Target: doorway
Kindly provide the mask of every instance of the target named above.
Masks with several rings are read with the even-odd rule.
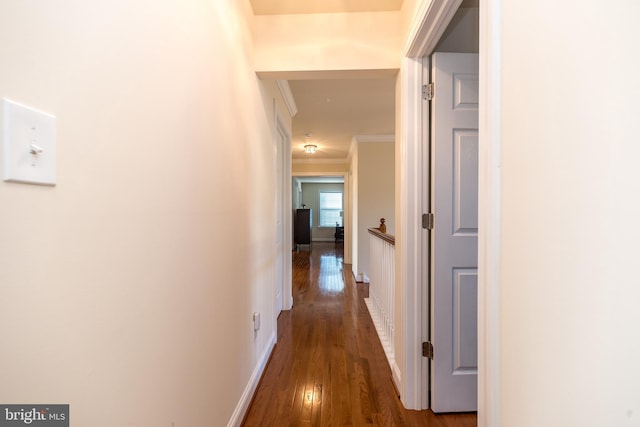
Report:
[[[350,263],[350,245],[351,239],[348,232],[351,228],[350,204],[351,196],[349,180],[347,172],[310,172],[308,173],[298,172],[293,174],[292,179],[292,203],[289,209],[293,212],[304,205],[312,210],[312,219],[313,225],[312,236],[312,240],[332,242],[336,240],[335,236],[336,230],[336,226],[324,227],[319,227],[320,204],[320,192],[324,191],[333,192],[341,192],[343,202],[341,212],[337,214],[340,216],[340,225],[344,231],[344,236],[343,240],[345,263]],[[309,189],[308,194],[303,194],[302,187],[307,184]],[[292,245],[295,249],[295,240]],[[291,226],[292,230],[294,226],[292,222]]]
[[[423,63],[438,49],[452,50],[456,40],[468,42],[469,30],[475,34],[475,51],[479,51],[479,15],[478,2],[457,2],[432,2],[420,18],[421,24],[416,26],[410,38],[413,42],[408,45],[401,67],[400,80],[402,129],[401,139],[403,146],[399,153],[397,167],[401,170],[402,180],[407,184],[400,187],[399,199],[401,228],[399,234],[406,237],[396,242],[396,248],[400,250],[397,262],[401,270],[397,285],[405,311],[403,321],[406,326],[400,337],[398,346],[405,351],[400,362],[404,364],[403,381],[399,388],[401,399],[405,407],[413,409],[426,409],[431,407],[429,395],[432,378],[429,373],[431,366],[428,358],[423,357],[422,343],[429,343],[432,320],[429,295],[431,270],[424,261],[431,258],[430,234],[423,226],[423,214],[430,212],[432,195],[430,189],[431,167],[428,146],[425,142],[430,132],[431,119],[427,100],[428,66],[424,68]],[[464,10],[465,17],[458,14],[461,5],[474,10]],[[461,25],[463,30],[453,28],[449,25]],[[476,308],[482,304],[479,293]],[[418,205],[416,210],[408,208]],[[460,278],[469,278],[467,274]]]

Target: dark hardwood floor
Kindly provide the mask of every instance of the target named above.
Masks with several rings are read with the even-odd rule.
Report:
[[[391,380],[391,372],[363,299],[367,294],[367,286],[354,281],[349,269],[343,274],[342,244],[326,243],[313,243],[311,251],[293,252],[293,292],[294,306],[292,310],[282,312],[278,320],[278,340],[243,423],[246,426],[384,426],[476,427],[476,414],[436,415],[429,411],[410,411],[403,408],[397,396]]]

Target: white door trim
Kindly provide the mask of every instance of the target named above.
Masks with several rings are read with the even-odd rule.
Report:
[[[276,144],[280,144],[280,139],[278,133],[284,134],[284,142],[282,147],[277,148],[277,155],[281,156],[282,164],[282,170],[277,171],[277,176],[276,191],[282,191],[281,204],[282,220],[282,253],[277,257],[282,263],[282,281],[281,304],[283,310],[290,310],[293,304],[292,289],[292,213],[292,186],[290,177],[291,175],[291,136],[284,122],[281,118],[276,108],[274,108],[276,112],[275,125],[275,136]]]
[[[319,172],[291,172],[291,178],[300,177],[342,177],[344,181],[344,187],[343,192],[344,204],[343,209],[344,213],[343,222],[343,226],[345,227],[343,261],[346,264],[351,264],[352,262],[351,246],[352,242],[351,232],[348,230],[352,230],[351,201],[352,196],[351,194],[350,177],[348,172],[317,171]],[[291,203],[289,205],[291,208]]]
[[[400,143],[396,153],[399,181],[399,211],[395,213],[400,225],[396,246],[397,286],[402,318],[398,319],[403,333],[399,334],[399,339],[397,355],[402,368],[402,376],[396,384],[399,389],[401,400],[406,409],[428,409],[428,363],[421,353],[421,344],[428,336],[429,326],[427,297],[428,270],[422,267],[429,256],[426,243],[426,233],[422,228],[421,214],[426,213],[429,169],[424,161],[426,157],[424,140],[429,118],[424,112],[422,95],[423,75],[423,57],[429,56],[458,8],[461,1],[432,0],[421,2],[411,27],[400,72],[401,124]]]
[[[289,310],[293,307],[292,286],[292,209],[292,184],[290,179],[292,167],[292,160],[291,153],[292,149],[291,136],[291,129],[285,124],[286,122],[277,108],[274,99],[275,123],[275,138],[277,139],[279,131],[285,135],[285,145],[282,149],[283,161],[283,168],[278,173],[277,191],[282,191],[282,219],[283,229],[281,238],[283,243],[283,253],[281,259],[283,263],[283,275],[282,310]],[[291,119],[295,116],[298,110],[291,90],[287,80],[276,80],[277,85]]]
[[[422,82],[421,64],[416,58],[430,54],[460,3],[441,0],[426,0],[421,3],[410,29],[400,73],[401,109],[401,132],[397,152],[399,176],[399,210],[396,215],[400,222],[397,244],[397,286],[403,317],[397,320],[404,327],[397,346],[401,351],[397,353],[404,368],[403,377],[398,385],[404,406],[409,409],[427,409],[426,389],[421,386],[426,380],[426,370],[421,368],[423,361],[417,347],[423,338],[422,298],[415,298],[425,280],[418,267],[422,262],[423,251],[416,241],[422,232],[419,220],[421,201],[425,186],[421,169],[416,169],[415,160],[421,158],[420,144],[422,107],[416,101]],[[478,427],[500,427],[499,327],[500,323],[499,311],[500,199],[500,99],[501,21],[502,5],[500,0],[488,0],[480,2],[479,148],[479,196],[478,359],[479,376]]]
[[[396,278],[397,300],[400,306],[396,323],[401,333],[397,335],[397,344],[396,359],[400,365],[400,369],[394,376],[403,405],[408,409],[418,410],[426,407],[427,400],[426,385],[427,364],[420,354],[420,347],[424,333],[429,333],[422,325],[423,282],[422,265],[426,255],[423,250],[423,231],[421,227],[421,218],[424,197],[423,182],[422,111],[422,76],[423,71],[422,58],[403,58],[401,66],[400,86],[401,110],[400,138],[396,148],[396,163],[399,182],[397,219],[396,260]]]
[[[479,7],[480,16],[479,29],[480,34],[479,47],[479,185],[478,300],[478,427],[500,427],[500,254],[500,242],[501,160],[500,156],[501,144],[500,128],[501,124],[501,69],[502,51],[501,44],[502,0],[482,0]]]
[[[434,49],[463,0],[432,0],[430,1],[422,1],[418,8],[416,15],[411,25],[404,52],[406,57],[418,58],[431,55]]]

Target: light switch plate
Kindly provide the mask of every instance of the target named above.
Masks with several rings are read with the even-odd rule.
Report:
[[[2,136],[3,156],[3,175],[4,181],[46,185],[56,185],[56,121],[55,116],[24,106],[4,98],[2,104],[3,110]]]
[[[258,312],[254,312],[253,315],[254,331],[258,331],[260,328],[260,313]]]

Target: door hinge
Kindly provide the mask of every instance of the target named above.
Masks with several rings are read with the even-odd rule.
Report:
[[[432,213],[427,213],[422,215],[422,227],[425,229],[432,230],[434,227],[434,214]]]
[[[433,99],[434,95],[434,83],[429,83],[431,84],[423,85],[422,91],[423,99],[426,100],[430,101]]]
[[[422,356],[433,360],[434,356],[434,350],[433,346],[431,342],[423,342],[422,345]]]

